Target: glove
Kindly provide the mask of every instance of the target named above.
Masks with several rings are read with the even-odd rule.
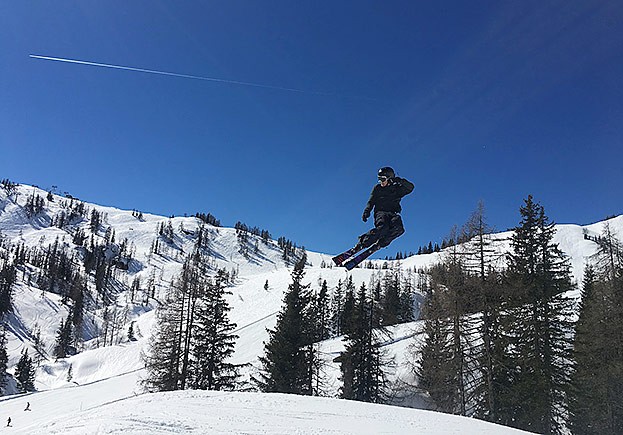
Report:
[[[367,222],[367,221],[370,216],[370,212],[369,210],[365,210],[362,216],[362,218],[363,222]]]

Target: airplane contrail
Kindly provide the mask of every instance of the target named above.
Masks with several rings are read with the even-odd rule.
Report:
[[[45,56],[30,54],[29,58],[61,62],[84,65],[114,69],[154,74],[176,77],[200,80],[223,83],[269,89],[291,92],[301,93],[326,96],[340,96],[336,94],[314,91],[269,85],[265,84],[224,79],[220,78],[208,77],[185,74],[126,66],[110,64],[81,60]],[[368,98],[362,97],[350,97],[353,98]]]

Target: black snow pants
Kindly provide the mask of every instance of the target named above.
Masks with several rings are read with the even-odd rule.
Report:
[[[363,250],[378,241],[381,247],[386,247],[395,239],[405,232],[402,220],[400,214],[396,212],[375,211],[374,216],[374,221],[375,227],[363,235],[359,236],[359,247]]]

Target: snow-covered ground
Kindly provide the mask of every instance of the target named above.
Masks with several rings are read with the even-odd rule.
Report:
[[[328,433],[519,433],[510,429],[474,420],[419,410],[358,403],[330,398],[315,398],[249,393],[184,392],[143,395],[137,383],[144,374],[140,355],[149,340],[156,303],[141,305],[140,298],[132,304],[127,293],[120,293],[116,306],[126,317],[115,346],[99,347],[97,338],[85,343],[82,353],[57,362],[50,359],[42,363],[37,373],[37,393],[0,398],[0,427],[11,416],[13,433],[253,433],[259,434]],[[215,267],[237,272],[237,279],[229,299],[232,309],[230,316],[237,325],[238,338],[233,363],[251,363],[253,371],[268,336],[266,329],[273,327],[291,276],[291,266],[285,264],[275,243],[259,244],[259,252],[247,258],[240,254],[235,229],[207,226]],[[114,227],[117,242],[126,239],[134,251],[132,268],[119,272],[119,279],[128,286],[138,276],[143,284],[153,279],[160,299],[173,278],[179,271],[185,254],[192,250],[200,222],[196,218],[144,215],[141,221],[129,211],[87,204],[88,208],[107,214],[102,227]],[[14,292],[14,313],[8,318],[10,366],[16,364],[23,348],[33,349],[34,333],[38,328],[49,355],[61,320],[67,317],[67,310],[58,296],[41,291],[19,277]],[[19,186],[17,196],[8,197],[0,188],[0,234],[12,242],[32,247],[49,245],[57,239],[71,249],[75,249],[69,230],[49,226],[50,221],[62,211],[64,198],[55,196],[39,215],[29,219],[22,207],[33,192],[45,198],[48,193],[29,186]],[[555,240],[570,258],[575,279],[580,283],[586,262],[595,253],[597,245],[583,235],[598,236],[602,231],[604,222],[586,226],[558,225]],[[411,348],[420,338],[418,322],[395,326],[385,348],[396,364],[391,377],[395,382],[412,383],[414,356]],[[340,268],[320,267],[331,263],[330,254],[308,253],[308,264],[304,281],[317,290],[324,279],[331,290],[351,276],[357,289],[364,282],[367,286],[378,271],[358,268],[350,273]],[[339,365],[332,361],[344,347],[340,338],[323,342],[320,349],[327,365],[327,395],[335,396],[339,388]],[[410,257],[399,262],[389,262],[388,267],[414,271],[438,262],[442,253]],[[149,254],[159,226],[170,221],[175,231],[174,241],[158,255]],[[502,253],[509,249],[510,232],[495,235],[495,249]],[[100,311],[89,314],[90,334],[97,336],[102,320]],[[623,239],[623,215],[608,221],[613,232]],[[396,397],[397,401],[420,407],[426,406],[421,397]],[[125,335],[132,321],[139,341],[129,342]],[[71,225],[70,230],[82,228],[90,235],[87,219]],[[32,411],[23,411],[29,401]]]
[[[438,434],[451,435],[520,434],[525,432],[473,419],[428,411],[364,403],[337,399],[279,394],[195,391],[183,391],[133,396],[127,386],[135,382],[135,376],[127,375],[85,386],[44,392],[22,397],[13,397],[0,403],[0,416],[12,418],[12,427],[0,430],[16,434],[142,434],[247,434],[282,435],[305,434],[363,435],[396,434]],[[31,411],[24,411],[29,400]]]

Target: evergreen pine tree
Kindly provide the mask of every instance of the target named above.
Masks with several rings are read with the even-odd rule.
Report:
[[[576,326],[575,347],[576,369],[572,378],[573,386],[570,404],[570,425],[575,434],[602,434],[611,435],[623,433],[623,343],[623,246],[613,235],[609,225],[606,225],[602,235],[597,240],[599,248],[593,259],[594,267],[590,264],[585,270],[578,322]]]
[[[330,338],[331,332],[331,322],[330,315],[329,298],[327,281],[325,279],[322,283],[320,290],[314,302],[314,310],[313,317],[316,321],[316,332],[314,335],[314,341],[322,341]]]
[[[36,323],[32,334],[33,338],[34,353],[33,361],[36,367],[40,367],[39,366],[41,362],[45,357],[46,353],[45,346],[41,338],[41,331],[39,326]]]
[[[401,287],[400,300],[400,304],[399,323],[406,323],[416,320],[414,311],[415,305],[415,298],[413,286],[413,281],[414,279],[412,270],[407,270],[406,277]]]
[[[310,284],[302,284],[306,259],[304,255],[295,265],[292,274],[292,282],[289,286],[284,298],[283,306],[277,317],[277,323],[274,330],[269,330],[269,341],[264,344],[265,352],[260,361],[263,367],[259,377],[256,381],[261,390],[265,392],[275,392],[299,394],[310,394],[309,387],[310,383],[307,351],[306,347],[310,344],[305,316],[309,301],[307,291]]]
[[[356,321],[355,318],[355,286],[352,279],[352,276],[349,276],[345,288],[345,294],[341,312],[340,314],[341,334],[347,334],[351,332],[355,326]]]
[[[334,290],[331,304],[331,325],[332,335],[337,336],[342,335],[342,315],[344,299],[343,289],[343,285],[341,279]]]
[[[608,362],[603,358],[608,352],[610,344],[606,338],[610,338],[608,332],[608,307],[604,300],[598,300],[603,289],[597,279],[593,266],[588,265],[585,270],[581,300],[574,344],[576,367],[572,377],[572,391],[570,403],[570,425],[575,434],[612,434],[616,432],[606,430],[608,418],[608,409],[604,404],[607,400],[609,387],[608,382],[609,376],[602,376],[607,370]]]
[[[135,321],[132,321],[129,326],[128,329],[127,335],[128,341],[134,341],[138,340],[136,338],[134,329]]]
[[[512,252],[509,256],[509,264],[505,283],[510,291],[518,296],[503,311],[501,328],[507,344],[503,366],[508,368],[501,382],[510,382],[510,387],[505,394],[500,394],[497,413],[501,423],[530,431],[549,434],[562,433],[567,412],[567,393],[572,365],[572,324],[570,320],[572,313],[572,301],[563,294],[573,289],[568,262],[556,244],[552,242],[555,230],[545,214],[544,209],[529,196],[520,210],[522,219],[512,238]]]
[[[456,407],[456,384],[454,376],[447,362],[452,360],[451,324],[447,319],[444,307],[442,305],[442,299],[439,295],[436,286],[431,285],[428,289],[421,314],[424,319],[424,340],[419,348],[420,360],[415,372],[419,380],[419,387],[429,394],[437,410],[448,412],[453,412]]]
[[[308,343],[306,348],[307,364],[307,378],[308,384],[306,390],[306,394],[315,395],[320,395],[324,393],[325,387],[325,377],[323,372],[324,366],[323,361],[320,355],[320,347],[318,343],[331,337],[331,333],[332,321],[329,303],[328,286],[326,280],[323,280],[321,287],[317,294],[313,295],[310,300],[305,311],[304,315],[307,325],[306,335],[308,336]]]
[[[62,321],[57,333],[56,343],[54,348],[53,355],[58,359],[65,358],[70,355],[74,354],[73,339],[73,330],[70,315],[66,320]]]
[[[340,356],[341,368],[343,385],[342,390],[342,398],[375,403],[383,403],[388,399],[387,358],[381,348],[380,334],[388,334],[385,330],[373,328],[374,306],[364,283],[358,291],[355,308],[355,314],[352,331],[347,334],[345,350]]]
[[[475,317],[469,313],[466,308],[474,293],[473,279],[466,274],[463,263],[455,245],[442,264],[433,267],[430,272],[431,282],[425,314],[426,315],[425,328],[427,334],[422,349],[422,356],[419,373],[421,384],[429,393],[440,411],[464,415],[473,415],[476,401],[475,380],[478,376],[476,362],[478,350],[474,344],[477,338],[476,333],[477,329]]]
[[[402,309],[400,295],[401,291],[399,274],[395,272],[393,273],[387,273],[383,281],[384,287],[382,302],[382,324],[385,326],[389,326],[394,325],[400,322],[400,317]]]
[[[0,268],[0,319],[6,314],[12,310],[12,288],[16,280],[16,269],[14,265],[4,261]]]
[[[28,349],[24,350],[15,370],[15,377],[17,381],[19,388],[21,392],[29,392],[35,390],[34,384],[35,378],[35,369],[31,359],[28,355]]]
[[[94,209],[93,209],[91,213],[89,226],[92,233],[97,233],[101,225],[101,222],[102,218],[101,214]]]
[[[233,332],[237,325],[229,320],[228,313],[231,309],[225,297],[232,293],[227,291],[225,286],[226,280],[225,273],[221,269],[214,280],[209,280],[202,290],[196,309],[196,315],[193,333],[193,380],[192,387],[198,389],[221,390],[232,390],[237,386],[238,372],[239,367],[227,361],[234,352],[235,342],[238,337]]]
[[[0,325],[0,395],[4,395],[7,383],[8,354],[7,349],[7,345],[6,330],[4,325]]]

